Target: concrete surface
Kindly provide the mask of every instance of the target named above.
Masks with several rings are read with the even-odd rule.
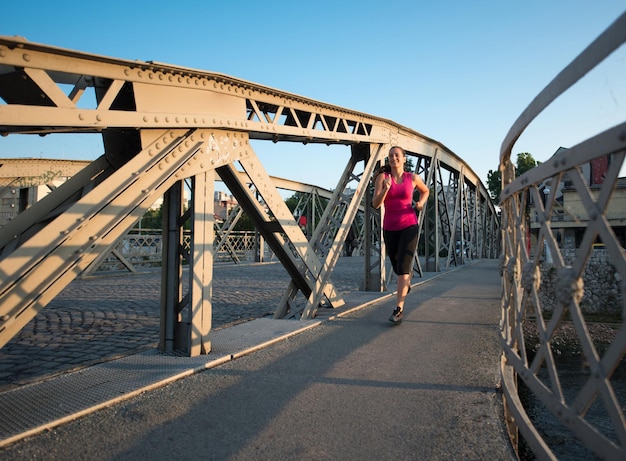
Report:
[[[387,320],[395,304],[392,294],[355,293],[346,296],[348,307],[341,312],[323,313],[313,325],[303,325],[260,348],[248,347],[247,352],[200,371],[196,364],[193,372],[153,385],[150,390],[123,398],[60,425],[19,440],[0,449],[0,459],[145,460],[186,459],[234,460],[255,459],[395,459],[515,459],[504,430],[499,382],[500,349],[498,343],[500,281],[497,261],[482,261],[433,278],[414,287],[408,299],[403,324],[394,327]],[[42,388],[47,383],[154,352],[145,351],[102,363],[69,371],[45,374],[27,384],[6,384],[4,394]],[[223,329],[225,336],[244,328],[262,331],[269,322],[261,319]],[[302,322],[282,320],[291,326]],[[68,401],[79,396],[66,395]],[[137,299],[137,307],[146,303]]]

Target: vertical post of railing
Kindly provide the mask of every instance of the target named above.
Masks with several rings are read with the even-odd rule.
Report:
[[[503,339],[508,345],[513,335],[512,329],[515,324],[515,309],[510,306],[510,295],[513,289],[510,276],[511,264],[515,263],[512,258],[510,243],[516,240],[510,233],[517,227],[510,222],[513,216],[511,199],[502,205],[501,214],[501,239],[502,255],[501,266],[503,289],[501,326]],[[505,420],[510,440],[517,452],[519,439],[519,430],[514,417],[514,405],[505,398],[504,403]],[[500,166],[502,190],[515,179],[515,169],[509,158],[504,164]],[[513,387],[517,392],[517,374],[513,366],[508,363],[504,354],[502,360],[503,375],[505,380],[509,378]],[[517,352],[517,345],[510,346]]]

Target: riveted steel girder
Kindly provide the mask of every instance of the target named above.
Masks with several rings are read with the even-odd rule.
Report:
[[[410,155],[432,159],[437,154],[438,167],[463,174],[465,184],[481,198],[459,201],[459,217],[469,235],[477,231],[471,213],[473,203],[486,203],[482,211],[492,223],[495,210],[483,185],[463,160],[438,142],[391,121],[220,74],[179,67],[156,62],[127,61],[32,43],[17,37],[0,37],[0,134],[100,133],[105,154],[1,229],[0,240],[0,346],[79,273],[84,272],[102,254],[112,250],[116,242],[157,198],[164,197],[167,211],[163,274],[161,347],[165,350],[181,347],[193,355],[210,351],[210,275],[215,227],[206,203],[215,169],[290,273],[293,282],[276,314],[301,313],[301,318],[312,318],[324,298],[332,308],[343,302],[329,278],[359,209],[365,212],[362,250],[366,256],[365,289],[385,288],[384,248],[382,244],[379,215],[371,210],[371,177],[391,145],[402,145]],[[249,140],[349,146],[351,150],[344,173],[330,196],[321,221],[315,225],[311,240],[307,240],[250,146]],[[182,292],[181,263],[189,261],[193,278],[189,294]],[[192,220],[191,248],[185,248],[181,239],[183,222]],[[184,187],[192,189],[192,208],[186,209],[179,191]],[[497,227],[482,226],[483,240],[494,240]],[[343,193],[350,182],[358,184],[350,198]],[[299,307],[293,302],[298,292],[306,299]],[[434,184],[435,173],[428,171],[428,184]],[[430,227],[425,227],[425,237],[429,239]],[[437,213],[432,222],[441,222]],[[470,235],[472,243],[480,238]],[[374,283],[373,272],[380,282]]]

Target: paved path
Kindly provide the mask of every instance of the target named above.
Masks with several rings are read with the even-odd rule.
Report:
[[[197,459],[220,460],[296,459],[309,460],[353,459],[357,460],[514,459],[503,428],[499,373],[498,329],[500,288],[497,261],[482,261],[420,284],[411,292],[403,325],[392,326],[387,320],[394,304],[392,295],[353,308],[331,321],[325,321],[249,354],[174,381],[0,449],[0,459],[146,460]],[[264,321],[257,320],[220,331],[232,331]],[[287,326],[300,323],[293,321],[273,321]],[[87,373],[93,366],[75,374]]]

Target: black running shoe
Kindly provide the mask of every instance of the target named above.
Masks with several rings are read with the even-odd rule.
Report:
[[[400,307],[396,307],[391,316],[388,320],[393,323],[398,323],[402,321],[403,315],[402,309]]]

